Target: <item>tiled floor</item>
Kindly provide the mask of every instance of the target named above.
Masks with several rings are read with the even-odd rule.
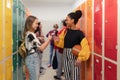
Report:
[[[50,68],[47,67],[49,58],[49,45],[45,51],[44,51],[43,55],[42,64],[44,68],[46,68],[44,75],[41,75],[39,80],[56,80],[52,77],[56,74],[56,70],[53,70],[51,66]],[[63,80],[64,80],[64,79],[63,78]]]
[[[49,58],[49,45],[43,53],[42,64],[42,66],[47,70],[43,71],[45,72],[44,75],[41,75],[39,80],[54,80],[53,77],[53,76],[55,73],[55,71],[51,68],[49,68],[47,67]]]

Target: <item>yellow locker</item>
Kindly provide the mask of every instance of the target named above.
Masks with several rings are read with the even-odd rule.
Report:
[[[3,67],[1,63],[0,66],[0,80],[3,80]]]
[[[6,49],[5,47],[6,52],[5,53],[5,57],[8,56],[10,56],[12,53],[12,0],[5,0],[5,43]]]
[[[3,16],[2,13],[2,7],[3,9],[2,4],[2,0],[0,0],[0,60],[1,62],[3,57],[2,50],[2,23],[3,25],[2,16]]]
[[[12,80],[12,57],[10,58],[9,59],[5,61],[5,70],[6,68],[5,73],[5,77],[6,79],[4,80]]]

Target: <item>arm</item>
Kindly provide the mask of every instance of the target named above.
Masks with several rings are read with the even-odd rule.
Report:
[[[50,42],[52,38],[53,37],[49,35],[47,40],[39,47],[39,50],[42,51],[47,47]]]
[[[51,31],[49,31],[46,35],[47,38],[51,33]]]
[[[78,58],[80,61],[84,61],[88,60],[88,59],[90,55],[90,50],[87,39],[85,38],[83,38],[81,42],[80,43],[80,44],[82,48],[79,54],[78,53]]]

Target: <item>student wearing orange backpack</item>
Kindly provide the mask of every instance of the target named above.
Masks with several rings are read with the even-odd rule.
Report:
[[[58,69],[57,67],[56,75],[54,77],[55,79],[60,80],[61,80],[61,76],[65,73],[61,71],[64,69],[62,68],[63,66],[63,62],[62,64],[63,60],[63,48],[58,47],[60,46],[55,45],[55,47],[57,55]],[[61,33],[67,29],[66,24],[64,19],[62,22],[63,26],[62,29],[59,30],[57,35],[58,37]],[[56,36],[56,40],[54,36],[54,38],[56,41],[57,37]]]

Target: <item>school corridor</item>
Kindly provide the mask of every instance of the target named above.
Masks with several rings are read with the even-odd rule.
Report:
[[[32,15],[37,17],[36,18],[38,19],[38,23],[36,25],[40,24],[41,28],[41,33],[40,33],[44,39],[42,43],[38,39],[36,40],[40,43],[39,46],[45,41],[50,40],[50,39],[50,38],[46,36],[49,31],[55,29],[54,25],[56,24],[58,25],[57,29],[60,30],[63,28],[62,21],[64,20],[68,20],[67,26],[65,27],[71,26],[74,21],[75,29],[84,33],[82,33],[82,34],[88,42],[90,50],[90,56],[85,61],[83,60],[80,65],[80,71],[77,73],[80,73],[80,79],[78,80],[120,80],[120,0],[0,0],[0,80],[29,80],[29,76],[23,65],[25,65],[24,60],[18,51],[21,44],[22,43],[20,43],[24,35],[23,36],[25,26],[25,22],[28,17]],[[44,68],[41,74],[40,72],[40,76],[39,80],[55,80],[54,77],[56,74],[56,70],[52,69],[52,67],[48,67],[49,63],[50,49],[50,45],[48,45],[46,49],[43,52],[42,63],[42,67],[45,67]],[[81,14],[79,19],[75,22],[76,15],[72,19],[71,17],[67,15],[71,12],[74,13],[78,10],[82,12],[82,16]],[[62,80],[65,80],[64,74],[63,76],[61,76]],[[33,27],[35,32],[37,27]],[[77,57],[77,60],[78,56],[82,57],[80,53]],[[70,64],[66,66],[68,67],[72,64],[70,62]],[[51,34],[52,38],[56,37]],[[73,43],[76,42],[73,38]],[[71,30],[71,27],[67,28]],[[36,38],[37,36],[37,32],[35,37]],[[72,35],[68,36],[71,38]],[[75,77],[75,73],[73,71],[74,75]],[[37,51],[36,48],[35,46],[35,50]],[[79,42],[80,44],[81,46],[81,42]],[[57,35],[59,34],[54,33]],[[69,37],[66,42],[68,41]],[[79,59],[80,60],[84,59],[82,58],[83,59]],[[29,20],[28,23],[30,22]]]

